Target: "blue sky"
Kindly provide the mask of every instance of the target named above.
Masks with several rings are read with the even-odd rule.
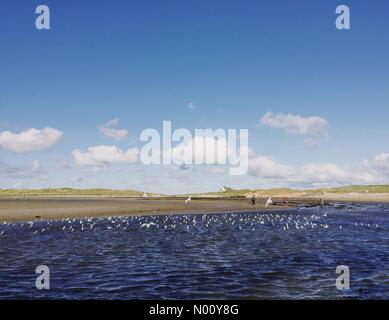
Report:
[[[351,11],[351,30],[336,30],[335,25],[337,1],[135,1],[36,1],[4,0],[0,12],[0,134],[8,131],[16,135],[32,128],[39,130],[50,126],[64,135],[49,147],[35,151],[16,152],[0,141],[0,188],[21,187],[90,187],[131,188],[157,192],[189,192],[214,190],[226,185],[238,188],[284,186],[309,187],[358,183],[387,183],[389,179],[389,41],[389,4],[385,1],[347,1]],[[84,151],[93,146],[115,146],[124,151],[130,148],[140,148],[139,135],[144,128],[161,129],[163,120],[171,120],[174,128],[249,128],[249,145],[253,152],[253,165],[246,176],[235,177],[206,166],[181,170],[177,167],[145,166],[138,163],[110,163],[99,170],[77,166],[71,151],[78,149]],[[327,120],[327,126],[320,135],[314,137],[314,146],[305,143],[313,136],[289,131],[295,123],[283,128],[260,124],[261,119],[269,110],[276,119],[277,114],[300,116],[305,124],[312,116]],[[103,135],[97,128],[112,119],[120,119],[115,128],[128,130],[128,137],[119,141]],[[51,11],[51,30],[35,29],[35,7],[45,3]],[[281,176],[265,174],[274,170],[294,172]],[[187,106],[191,103],[196,107],[192,110]],[[364,176],[355,178],[357,172]]]

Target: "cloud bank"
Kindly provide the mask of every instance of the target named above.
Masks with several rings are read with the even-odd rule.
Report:
[[[333,163],[310,163],[299,166],[289,165],[280,162],[276,159],[270,156],[256,155],[249,159],[248,175],[270,180],[274,182],[281,182],[290,185],[296,185],[304,187],[320,187],[342,185],[365,184],[380,184],[389,182],[389,154],[383,153],[375,157],[370,161],[365,160],[360,164],[354,167],[343,168]]]

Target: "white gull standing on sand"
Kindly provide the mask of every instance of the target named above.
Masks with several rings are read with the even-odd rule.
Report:
[[[273,198],[269,197],[266,203],[265,207],[266,207],[271,204],[272,204],[272,199]]]

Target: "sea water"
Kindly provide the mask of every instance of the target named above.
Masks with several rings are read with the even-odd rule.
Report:
[[[71,219],[52,221],[9,223],[0,224],[0,299],[217,299],[389,299],[389,205],[348,205],[340,204],[322,208],[301,208],[273,211],[193,214]],[[38,275],[34,272],[39,265],[46,265],[50,271],[50,289],[38,290],[34,284]],[[335,285],[338,265],[346,265],[350,271],[350,290],[339,290]]]

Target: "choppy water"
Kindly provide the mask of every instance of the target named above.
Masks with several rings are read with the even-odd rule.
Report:
[[[70,299],[248,299],[292,299],[327,298],[389,299],[389,205],[352,205],[325,208],[297,209],[267,213],[240,213],[98,218],[26,223],[0,224],[0,299],[22,298],[33,299],[47,298]],[[351,273],[351,289],[347,291],[337,290],[335,286],[336,275],[335,270],[338,265],[348,265]],[[37,290],[35,286],[35,268],[39,265],[47,265],[50,269],[50,290]]]

